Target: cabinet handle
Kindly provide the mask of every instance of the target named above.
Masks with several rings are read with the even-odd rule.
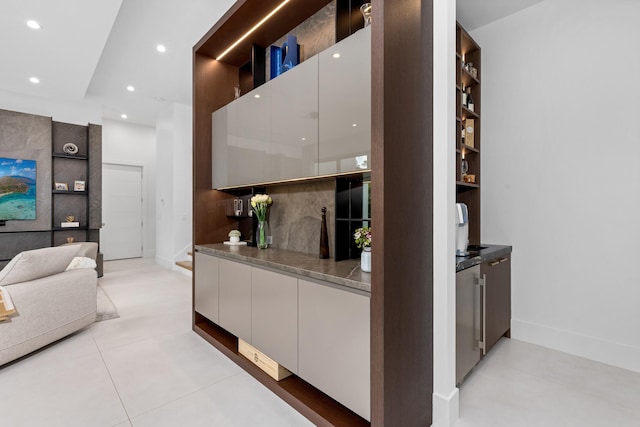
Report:
[[[489,266],[493,267],[493,266],[497,265],[502,261],[498,260],[494,260],[489,262]]]
[[[500,258],[499,262],[502,263],[508,261],[508,258]]]
[[[486,355],[486,274],[484,274],[482,278],[482,339],[481,344],[482,352],[483,356]]]

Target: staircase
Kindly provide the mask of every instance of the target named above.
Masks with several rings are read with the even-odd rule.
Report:
[[[193,271],[193,264],[192,260],[185,260],[183,261],[178,261],[175,263],[176,265],[185,269],[189,271]],[[186,254],[191,257],[193,255],[191,251],[190,251]]]

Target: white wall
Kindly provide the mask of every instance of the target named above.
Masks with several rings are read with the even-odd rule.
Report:
[[[50,117],[55,121],[82,125],[102,123],[102,108],[100,104],[87,101],[79,101],[75,102],[67,101],[53,101],[48,99],[19,94],[5,91],[0,91],[0,108],[7,110]]]
[[[512,285],[512,337],[640,372],[640,281],[637,270],[640,253],[640,181],[636,164],[640,156],[640,138],[637,130],[640,113],[640,57],[634,49],[640,36],[640,2],[636,0],[548,0],[521,12],[474,31],[472,35],[482,47],[482,234],[484,243],[513,244]]]
[[[190,250],[192,239],[192,122],[191,108],[180,104],[173,104],[161,112],[156,124],[157,138],[157,165],[159,172],[157,179],[157,243],[156,262],[168,268],[175,268],[175,262],[186,259],[186,251]]]
[[[434,362],[433,407],[433,427],[446,427],[453,426],[458,418],[459,406],[459,394],[455,385],[456,349],[455,334],[456,330],[455,269],[455,235],[454,212],[456,192],[455,187],[455,157],[456,132],[451,123],[455,122],[456,112],[455,80],[456,76],[456,26],[455,19],[457,2],[449,0],[435,0],[433,4],[434,34],[434,90],[433,94],[434,110],[434,151],[433,155],[434,209],[433,215],[434,225],[434,257],[433,358]]]
[[[103,163],[143,166],[143,172],[143,253],[143,257],[154,257],[156,253],[156,201],[156,140],[155,129],[152,127],[108,120],[104,120],[103,127]]]

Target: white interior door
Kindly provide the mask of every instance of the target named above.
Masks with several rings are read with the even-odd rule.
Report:
[[[100,236],[101,251],[104,255],[104,260],[110,260],[142,257],[142,167],[125,165],[109,164],[103,164],[103,225]]]

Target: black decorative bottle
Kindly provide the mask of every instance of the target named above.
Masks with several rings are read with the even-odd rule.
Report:
[[[320,232],[319,259],[329,259],[329,244],[327,228],[326,217],[326,211],[327,211],[326,207],[323,207],[322,210],[321,233]]]

